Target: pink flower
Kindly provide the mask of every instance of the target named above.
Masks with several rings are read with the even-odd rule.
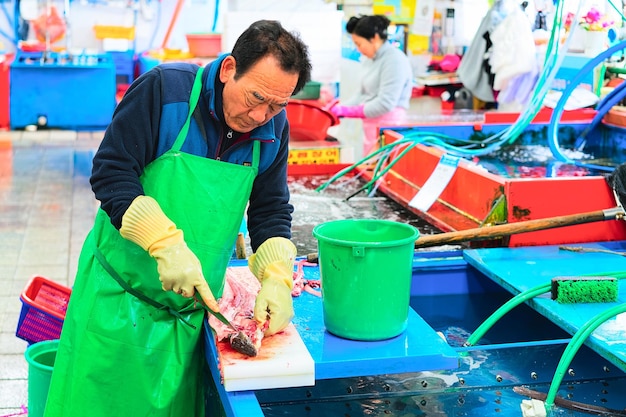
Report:
[[[588,31],[601,31],[605,30],[613,25],[613,21],[608,19],[608,17],[600,12],[599,10],[594,7],[592,7],[581,19],[580,23],[579,23],[582,28]],[[566,21],[566,27],[567,25],[567,19]]]
[[[583,18],[584,22],[591,24],[599,22],[602,18],[603,17],[599,10],[598,10],[594,7],[593,6]]]

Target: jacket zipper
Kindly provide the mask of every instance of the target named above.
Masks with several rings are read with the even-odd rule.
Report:
[[[258,140],[262,142],[273,142],[276,140],[274,139],[255,139],[250,136],[248,136],[248,137],[244,139],[240,139],[234,143],[228,148],[220,155],[217,155],[215,159],[219,161],[221,160],[221,157],[229,152],[233,151],[239,146],[247,142],[255,140]],[[220,146],[221,148],[221,144],[220,142]]]

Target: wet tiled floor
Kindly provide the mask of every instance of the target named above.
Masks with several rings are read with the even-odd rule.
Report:
[[[88,182],[91,166],[91,160],[104,132],[83,132],[48,130],[30,132],[22,131],[0,132],[0,416],[19,415],[23,413],[28,400],[28,366],[24,356],[27,342],[14,336],[22,306],[20,295],[31,278],[37,275],[45,277],[70,287],[73,282],[79,252],[84,238],[91,227],[98,206]]]

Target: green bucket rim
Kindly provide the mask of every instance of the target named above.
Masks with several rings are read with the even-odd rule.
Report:
[[[419,236],[419,230],[413,226],[408,224],[389,220],[377,219],[341,219],[323,223],[315,226],[312,232],[313,236],[317,239],[340,246],[351,247],[355,246],[366,247],[382,247],[397,246],[407,244],[410,242],[415,242]],[[348,223],[346,222],[359,223],[382,223],[391,226],[406,229],[412,231],[411,236],[407,236],[406,238],[389,241],[379,242],[366,242],[351,240],[334,238],[321,235],[320,231],[325,227],[334,225],[340,223]]]
[[[39,363],[35,358],[40,355],[46,353],[52,352],[58,350],[59,343],[59,339],[54,339],[52,340],[48,340],[37,342],[28,346],[25,352],[25,357],[29,365],[31,365],[40,370],[49,371],[53,369],[53,367]]]

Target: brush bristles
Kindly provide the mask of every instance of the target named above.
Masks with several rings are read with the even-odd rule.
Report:
[[[552,299],[560,303],[568,304],[575,303],[598,303],[613,302],[617,301],[618,291],[618,281],[615,277],[599,276],[580,277],[578,276],[566,276],[564,277],[556,277],[552,279],[551,291]]]

